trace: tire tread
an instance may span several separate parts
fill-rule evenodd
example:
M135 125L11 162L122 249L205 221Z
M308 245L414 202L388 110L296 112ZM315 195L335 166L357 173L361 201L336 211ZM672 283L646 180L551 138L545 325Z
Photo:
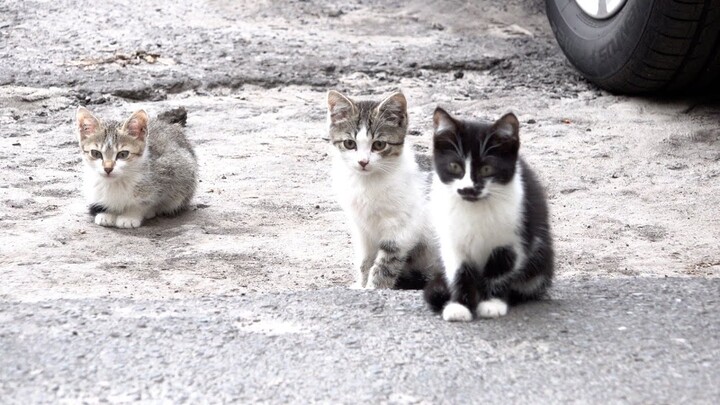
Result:
M685 90L700 82L704 71L708 71L712 67L720 49L720 0L709 0L692 3L675 0L661 0L657 2L661 9L657 18L645 33L645 46L634 56L636 60L624 82L640 92L654 92L666 90L673 92ZM692 35L685 37L673 35L672 28L677 23L685 25ZM704 80L709 83L712 79ZM716 68L716 74L720 74Z
M692 90L708 90L716 87L720 88L720 0L641 0L653 3L643 3L643 10L648 10L646 24L640 33L636 29L633 38L638 38L633 48L623 53L620 59L616 57L613 68L618 70L604 72L596 68L585 74L589 80L610 91L625 93L682 92ZM584 55L583 51L573 42L561 37L557 38L572 61L571 52L575 51L575 56ZM550 3L561 4L560 0L546 0ZM557 35L556 25L551 19L551 24ZM638 5L629 2L625 7ZM582 65L589 69L586 61ZM567 31L561 34L568 35Z

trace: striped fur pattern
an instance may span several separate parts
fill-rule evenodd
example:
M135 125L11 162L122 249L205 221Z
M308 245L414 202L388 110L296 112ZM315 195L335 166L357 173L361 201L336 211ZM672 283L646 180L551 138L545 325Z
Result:
M429 220L427 206L427 181L420 171L411 148L406 147L405 139L408 123L406 98L399 91L380 101L354 101L336 91L329 91L328 96L328 123L333 163L332 172L334 187L341 205L349 218L356 257L356 288L422 288L439 270L440 266L436 241Z
M84 165L84 191L94 220L98 225L122 228L138 228L144 220L159 215L175 214L187 207L195 192L197 181L197 163L195 154L181 127L158 120L150 121L147 114L142 110L136 112L123 122L100 120L84 107L79 107L76 113L76 130Z
M553 273L553 252L546 199L541 186L531 169L519 156L519 124L516 117L511 113L490 124L455 119L439 107L434 114L433 152L435 175L431 195L432 218L439 240L445 273L430 282L425 291L426 300L433 310L441 312L446 321L469 321L475 316L490 318L506 315L510 303L541 298L551 284Z

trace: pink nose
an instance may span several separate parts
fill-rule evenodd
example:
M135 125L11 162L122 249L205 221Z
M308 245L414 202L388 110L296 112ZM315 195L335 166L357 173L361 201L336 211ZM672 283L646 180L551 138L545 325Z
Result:
M366 160L360 160L362 161L358 161L359 165L363 168L365 168L368 164L369 162Z
M105 167L104 170L107 174L111 173L113 170L113 168L111 167Z

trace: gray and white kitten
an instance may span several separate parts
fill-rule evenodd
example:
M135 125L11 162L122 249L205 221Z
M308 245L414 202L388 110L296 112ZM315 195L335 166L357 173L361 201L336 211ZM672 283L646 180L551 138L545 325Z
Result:
M397 92L381 101L354 101L332 89L327 95L329 135L333 160L332 176L339 201L350 220L356 259L357 274L355 288L391 288L420 289L440 270L439 254L427 211L427 181L419 169L411 148L406 146L405 141L408 123L407 104L403 93Z
M197 160L192 147L180 126L169 124L159 120L150 121L146 112L140 109L123 122L100 120L84 107L79 107L76 114L76 129L84 165L84 191L96 224L121 228L138 228L144 220L163 214L174 214L187 207L195 192L197 181Z

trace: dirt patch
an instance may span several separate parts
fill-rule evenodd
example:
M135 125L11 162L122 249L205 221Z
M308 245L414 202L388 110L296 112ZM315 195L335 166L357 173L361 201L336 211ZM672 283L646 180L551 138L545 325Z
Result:
M157 6L137 21L127 21L125 7L117 2L80 13L46 2L30 13L26 1L3 2L0 26L8 46L0 50L0 257L1 297L21 300L98 296L168 297L320 288L349 285L353 278L349 230L330 188L325 125L325 91L332 86L356 95L377 96L401 87L410 101L410 143L424 169L430 169L430 114L438 104L465 118L492 119L512 109L521 117L522 152L547 186L556 243L558 278L650 276L718 276L720 225L714 208L718 206L720 163L717 126L719 106L706 100L647 100L613 96L593 88L571 69L555 44L538 2L444 1L339 3L319 1L247 6L223 1L200 3L183 0ZM80 195L80 162L71 125L76 105L87 104L101 116L120 118L141 107L153 115L179 108L187 109L186 130L199 155L201 179L192 210L178 217L154 219L138 230L105 229L92 224ZM99 59L142 50L178 63L103 63L90 70L66 62ZM104 21L124 21L108 29Z

